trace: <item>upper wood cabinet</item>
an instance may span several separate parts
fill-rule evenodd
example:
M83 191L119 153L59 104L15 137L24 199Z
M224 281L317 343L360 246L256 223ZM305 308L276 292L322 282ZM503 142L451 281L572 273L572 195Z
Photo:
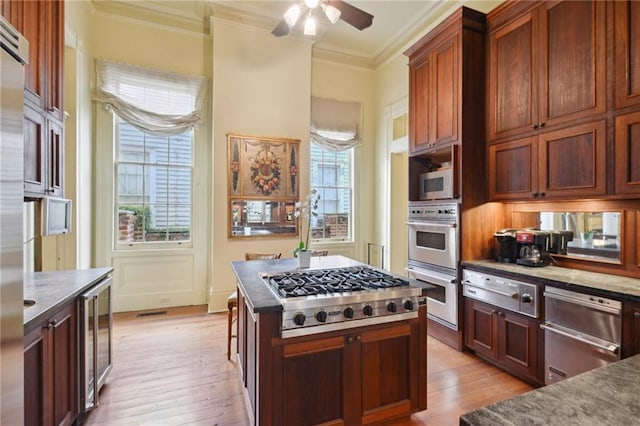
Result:
M620 194L637 196L640 192L640 111L616 117L615 122L615 193Z
M536 132L540 129L571 123L578 119L604 113L606 109L606 52L605 3L587 1L538 2L536 7L530 9L532 2L513 3L516 8L530 7L514 17L508 8L501 11L508 19L499 16L495 19L489 34L489 74L488 85L489 109L488 136L490 141L500 140L528 132Z
M489 145L489 197L494 200L523 200L555 198L573 198L605 195L606 188L605 120L547 132L536 136Z
M614 1L613 5L614 11L614 36L615 88L615 105L617 109L640 104L640 28L637 24L640 20L640 2L634 1Z
M24 195L28 198L39 198L45 195L52 196L63 196L64 152L63 62L64 52L64 0L37 0L32 1L12 0L2 0L1 10L3 14L29 41L29 62L25 69L25 132Z
M409 147L410 155L415 155L435 150L444 145L461 142L464 138L464 127L463 112L475 117L478 105L482 103L483 84L485 15L474 10L462 7L404 53L409 57ZM480 114L485 109L480 108Z

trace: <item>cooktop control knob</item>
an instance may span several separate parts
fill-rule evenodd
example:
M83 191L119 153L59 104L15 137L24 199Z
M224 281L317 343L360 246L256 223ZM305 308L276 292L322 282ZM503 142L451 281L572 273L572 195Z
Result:
M397 307L395 302L389 302L387 305L387 310L390 312L395 313L397 311Z
M404 309L410 311L414 309L414 303L410 300L406 300L404 303Z
M522 295L521 300L524 303L532 303L533 299L531 295L526 293Z
M344 309L343 314L345 318L349 318L350 319L354 317L354 310L350 307L348 307Z
M301 326L304 324L306 318L304 314L303 313L299 313L294 316L293 321L296 325Z
M320 311L316 313L316 317L317 321L322 322L326 322L327 318L327 313L324 311Z
M365 305L363 308L363 314L366 316L372 316L373 314L373 309L371 305Z

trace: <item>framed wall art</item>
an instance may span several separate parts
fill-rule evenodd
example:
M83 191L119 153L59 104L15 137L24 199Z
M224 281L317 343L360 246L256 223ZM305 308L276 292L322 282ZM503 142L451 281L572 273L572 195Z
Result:
M300 140L235 134L228 134L228 176L229 238L297 236L297 229L293 213L295 204L299 198L299 154Z

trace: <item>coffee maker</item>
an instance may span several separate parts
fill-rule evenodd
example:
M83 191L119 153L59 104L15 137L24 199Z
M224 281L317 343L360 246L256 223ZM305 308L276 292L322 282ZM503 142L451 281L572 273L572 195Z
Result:
M496 261L503 263L516 263L519 253L519 249L516 240L516 233L517 229L511 228L507 228L496 231L493 236L498 241L498 254Z
M551 237L550 232L530 229L516 231L516 241L518 248L518 257L516 261L517 264L536 267L549 265L550 261L549 253L551 242Z
M551 239L549 252L551 253L565 255L567 254L568 243L573 240L573 231L567 231L555 230L553 231L549 231Z

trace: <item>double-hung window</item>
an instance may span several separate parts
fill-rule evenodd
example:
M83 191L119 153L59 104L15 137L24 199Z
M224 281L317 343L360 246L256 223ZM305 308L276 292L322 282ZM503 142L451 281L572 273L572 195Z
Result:
M143 243L180 243L192 241L192 216L194 148L194 129L199 122L206 88L206 80L202 77L182 75L99 59L96 66L99 81L96 99L114 112L116 119L116 147L114 151L114 182L115 202L114 229L116 245L134 246Z
M311 101L311 125L310 186L317 191L320 196L317 216L312 219L312 235L314 240L326 242L335 241L353 241L354 217L354 149L360 144L359 131L361 119L361 103L313 97Z
M353 166L354 148L338 151L331 150L311 142L311 187L317 190L320 196L318 211L318 216L313 218L312 229L312 235L314 240L337 241L352 241L353 219Z

